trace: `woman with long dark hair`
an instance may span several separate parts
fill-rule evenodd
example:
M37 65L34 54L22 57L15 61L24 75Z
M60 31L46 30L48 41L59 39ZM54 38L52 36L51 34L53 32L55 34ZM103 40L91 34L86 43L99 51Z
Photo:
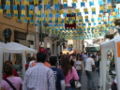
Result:
M1 86L0 90L22 90L22 79L19 77L14 76L13 74L13 70L12 65L8 64L5 64L3 68L4 69L3 72L8 76L6 78L2 80L0 84Z
M72 66L68 57L64 57L63 59L62 57L62 66L63 72L65 76L65 78L66 90L74 90L76 89L72 86L71 81L74 80L79 80L79 79L76 69Z

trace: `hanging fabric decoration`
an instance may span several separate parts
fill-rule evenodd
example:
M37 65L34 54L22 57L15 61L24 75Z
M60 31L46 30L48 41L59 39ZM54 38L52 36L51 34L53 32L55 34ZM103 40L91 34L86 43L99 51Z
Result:
M92 8L92 14L96 14L96 8Z
M89 5L91 6L94 6L94 1L89 1Z
M85 14L88 14L88 10L89 9L85 8L84 9Z
M81 2L80 5L81 3L81 7L85 7L85 2Z

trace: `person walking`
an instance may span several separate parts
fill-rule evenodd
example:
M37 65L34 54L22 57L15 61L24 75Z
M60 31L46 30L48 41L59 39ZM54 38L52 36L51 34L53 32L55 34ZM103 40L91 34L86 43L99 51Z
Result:
M88 81L88 90L94 90L93 76L92 75L93 72L92 72L95 68L95 63L92 57L89 55L90 56L86 59L85 68L86 74Z
M77 60L74 65L76 69L79 76L79 80L81 83L81 79L83 67L83 65L84 67L83 62L81 57L78 57Z
M79 77L75 68L73 67L72 66L70 62L69 58L64 58L64 60L62 60L62 66L63 72L65 76L65 78L66 90L76 90L74 86L73 88L71 81L75 80L79 80Z
M28 69L25 74L24 81L23 90L56 90L55 86L55 82L54 73L50 68L46 67L43 63L45 62L46 58L46 54L44 53L37 53L37 64L33 67Z
M5 66L4 64L3 71L7 76L7 77L2 80L0 84L1 87L0 90L22 90L22 79L19 77L14 76L13 73L13 69L11 65L10 64L6 64Z
M57 56L51 56L49 60L51 61L49 61L51 65L51 68L54 72L56 83L56 90L65 90L65 84L64 75L62 70L58 68L57 68L56 64L57 66Z

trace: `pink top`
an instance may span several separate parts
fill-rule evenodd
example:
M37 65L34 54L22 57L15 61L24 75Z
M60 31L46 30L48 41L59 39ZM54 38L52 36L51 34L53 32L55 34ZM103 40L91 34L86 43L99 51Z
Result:
M13 84L16 89L16 90L20 90L20 86L22 85L22 79L19 77L11 76L13 77L8 77L7 79ZM3 88L6 90L13 90L9 84L4 80L2 80L0 84L2 89Z
M73 67L72 66L72 71L70 70L65 78L65 80L66 86L70 87L70 79L71 81L74 77L74 80L79 80L79 77L75 68Z

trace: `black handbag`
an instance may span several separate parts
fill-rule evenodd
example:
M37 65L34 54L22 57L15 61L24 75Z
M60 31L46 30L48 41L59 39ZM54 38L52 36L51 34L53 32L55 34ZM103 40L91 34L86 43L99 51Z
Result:
M76 88L75 84L75 80L73 78L71 81L70 79L70 84L72 88Z

